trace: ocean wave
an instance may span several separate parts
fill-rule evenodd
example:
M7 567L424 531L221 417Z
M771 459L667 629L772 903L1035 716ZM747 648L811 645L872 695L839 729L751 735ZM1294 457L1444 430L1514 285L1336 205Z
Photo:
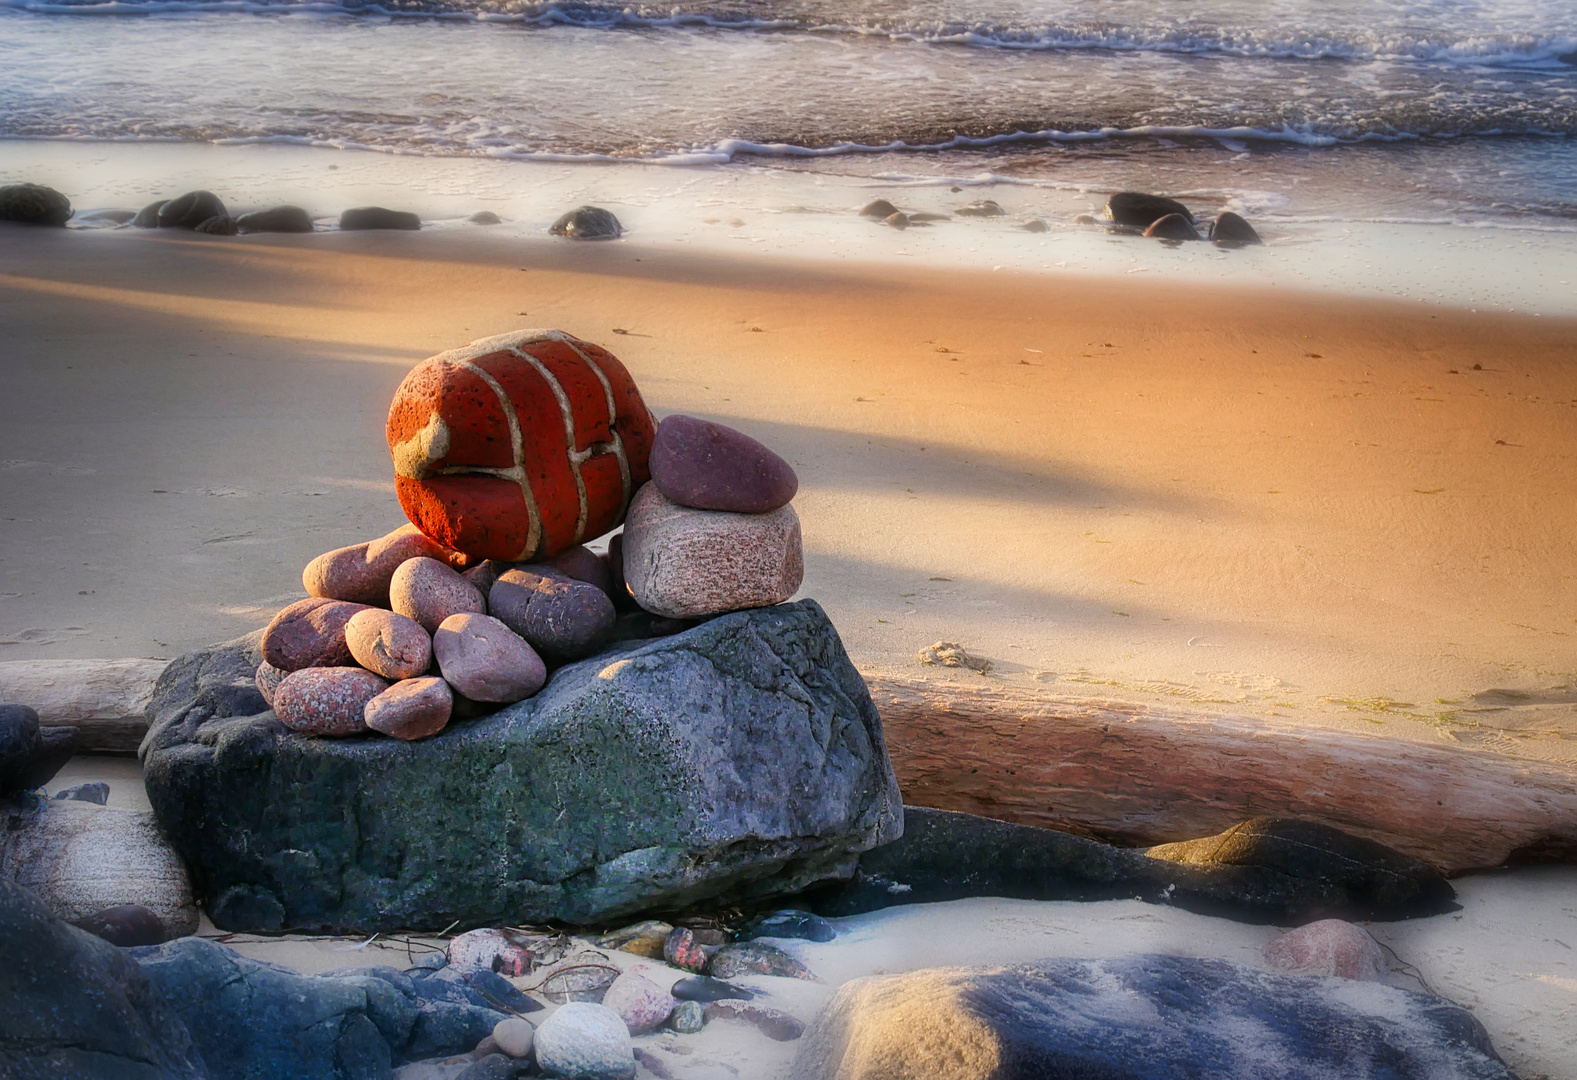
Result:
M0 0L0 8L45 15L100 16L143 16L178 13L345 16L403 19L458 19L594 29L682 27L883 37L906 42L1011 50L1100 50L1118 52L1151 52L1260 59L1390 61L1562 71L1577 67L1577 28L1542 34L1368 29L1290 31L1279 27L1176 25L1127 26L1088 20L1043 23L873 17L861 22L841 6L835 19L814 7L765 5L672 7L552 0L143 0Z

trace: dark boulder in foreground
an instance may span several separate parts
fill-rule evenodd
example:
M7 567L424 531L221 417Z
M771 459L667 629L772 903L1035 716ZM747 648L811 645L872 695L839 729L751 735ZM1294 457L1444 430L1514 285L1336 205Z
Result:
M117 947L55 918L38 896L11 881L0 878L0 1008L0 1076L22 1080L210 1080L183 1022L133 959Z
M1043 1080L1078 1077L1105 1080L1216 1080L1272 1077L1293 1080L1517 1080L1495 1051L1485 1030L1469 1011L1444 1000L1410 990L1343 979L1278 975L1219 960L1156 955L1103 960L1051 959L1002 967L932 969L855 980L842 986L806 1032L790 1074L793 1080L885 1080L922 1075L931 1080Z
M1192 222L1179 214L1170 214L1158 219L1150 224L1143 232L1143 237L1174 241L1195 241L1203 239Z
M0 186L0 220L48 226L64 226L72 215L70 200L63 194L46 186L30 183L20 183Z
M725 614L674 636L625 644L557 671L539 695L415 743L375 736L323 740L290 733L262 705L251 679L260 660L255 636L180 657L161 675L149 708L150 729L143 746L147 787L157 820L188 863L215 925L234 930L328 927L375 931L511 925L551 920L585 924L723 898L760 899L852 874L858 853L897 838L902 812L877 713L829 620L813 601Z
M1224 211L1211 222L1207 239L1225 246L1254 245L1263 244L1262 240L1252 225L1239 215L1229 211Z
M906 806L903 838L861 856L856 877L848 884L809 895L812 908L822 915L842 916L903 904L944 901L976 896L1072 901L1136 899L1251 923L1299 924L1325 918L1385 920L1436 914L1454 909L1454 891L1440 874L1427 865L1380 845L1320 824L1291 819L1254 819L1217 836L1144 851L1125 849L1065 833L965 814Z
M20 705L0 705L0 798L10 797L42 787L70 760L76 748L77 728L62 726L41 726L36 711L29 707Z
M899 211L897 207L886 199L875 199L860 210L860 216L880 221L884 221Z
M243 233L275 232L280 233L309 233L314 231L314 223L305 208L289 205L282 205L245 214L236 219L239 230Z
M620 222L612 212L596 206L584 205L575 210L562 214L548 229L551 234L579 240L610 239L619 237L623 231Z
M421 220L415 213L388 209L376 206L346 209L340 216L339 228L343 231L386 230L399 230L412 231L422 229Z
M1109 197L1104 208L1104 214L1112 222L1142 230L1147 228L1157 220L1172 214L1179 214L1190 223L1196 219L1184 204L1169 198L1134 192L1120 192Z
M958 209L955 213L959 216L972 217L995 217L1004 216L1006 212L999 204L992 200L978 200Z
M211 192L203 190L189 192L162 204L157 212L157 223L159 228L174 228L194 230L215 217L228 217L227 211L221 200Z

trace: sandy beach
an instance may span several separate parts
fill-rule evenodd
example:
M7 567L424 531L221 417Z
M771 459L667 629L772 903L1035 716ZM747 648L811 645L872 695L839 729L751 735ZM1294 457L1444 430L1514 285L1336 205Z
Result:
M299 594L299 568L316 553L399 525L381 427L392 390L413 363L441 349L522 326L556 326L608 346L627 363L656 413L685 412L735 425L779 449L800 470L809 595L826 605L862 672L957 679L959 671L919 666L917 649L953 640L994 661L990 678L1063 695L1111 697L1326 724L1577 763L1577 689L1570 683L1573 618L1575 322L1216 283L1195 286L1139 276L972 272L881 261L750 258L655 241L586 245L465 231L235 238L11 229L0 252L0 303L6 325L0 641L4 658L168 655L248 631Z

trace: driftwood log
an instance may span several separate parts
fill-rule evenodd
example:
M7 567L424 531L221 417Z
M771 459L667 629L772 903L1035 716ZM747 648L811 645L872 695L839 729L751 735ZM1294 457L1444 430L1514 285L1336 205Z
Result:
M1145 846L1211 835L1254 816L1303 816L1386 844L1452 873L1495 867L1520 858L1577 860L1577 770L1538 761L1332 729L1134 704L1052 696L1003 688L868 677L905 802L1071 832L1119 844ZM143 712L165 660L119 659L0 662L0 702L32 705L46 724L76 724L83 750L135 750L147 728Z
M145 713L155 682L169 661L157 659L131 658L127 659L41 660L0 662L0 703L27 705L36 710L43 725L70 725L79 728L78 751L117 752L136 751L147 728Z
M1543 762L1333 729L1239 717L1191 714L1146 705L1053 697L1011 690L867 677L906 803L1075 832L1119 844L1146 846L1214 834L1248 817L1297 815L1379 841L1451 873L1490 868L1518 858L1577 860L1577 770Z

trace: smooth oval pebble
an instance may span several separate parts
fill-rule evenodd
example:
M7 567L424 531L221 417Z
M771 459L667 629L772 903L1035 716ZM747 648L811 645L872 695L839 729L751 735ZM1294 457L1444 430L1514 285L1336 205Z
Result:
M669 1023L673 1030L680 1033L689 1034L701 1031L705 1023L705 1006L698 1000L678 1001L670 1017Z
M345 637L345 625L357 613L367 605L314 597L310 597L285 607L267 624L261 642L261 650L265 661L275 668L290 672L305 668L347 666L353 661Z
M370 608L354 614L345 627L347 645L355 661L369 671L391 680L411 679L428 670L432 659L431 639L427 631L413 619L389 610Z
M448 561L456 556L409 524L374 540L336 549L314 558L302 572L303 585L309 595L326 597L383 607L389 607L389 583L396 569L409 558L426 557Z
M408 559L394 571L389 585L390 605L395 612L412 619L431 634L449 617L461 613L486 613L488 609L481 592L460 573L445 563L429 557Z
M156 945L168 940L172 936L157 914L145 906L133 904L122 904L103 909L72 924L116 946L129 947Z
M659 424L649 460L652 481L668 500L690 508L743 513L767 513L789 503L797 492L798 479L790 464L757 440L724 425L677 414L666 418Z
M535 694L546 682L546 667L542 660L527 642L498 619L473 613L461 613L446 618L434 635L434 653L444 678L457 692L475 701L511 703Z
M544 565L532 565L503 572L488 593L488 610L541 653L562 659L578 659L595 653L606 642L617 617L610 596L597 586L575 579Z
M697 975L682 979L673 984L670 991L675 998L682 1000L690 1000L703 1003L726 999L750 1000L755 996L753 992L747 989L710 976Z
M602 1005L589 1002L572 1001L560 1007L537 1028L534 1039L538 1065L547 1075L582 1080L628 1080L635 1075L635 1061L626 1025L616 1012Z
M617 977L604 993L602 1004L617 1013L624 1021L630 1035L635 1036L649 1033L664 1025L677 1003L669 992L636 971L626 971Z
M498 1022L493 1029L492 1038L500 1050L511 1058L520 1059L527 1057L532 1051L535 1029L527 1020L511 1017Z
M312 667L291 672L276 688L274 711L284 725L297 733L334 737L359 734L367 731L364 716L366 704L387 689L389 684L374 674L358 667Z
M428 737L442 731L450 719L453 709L453 694L446 680L437 677L408 678L395 684L368 701L364 709L364 721L367 727L383 734L409 741Z

